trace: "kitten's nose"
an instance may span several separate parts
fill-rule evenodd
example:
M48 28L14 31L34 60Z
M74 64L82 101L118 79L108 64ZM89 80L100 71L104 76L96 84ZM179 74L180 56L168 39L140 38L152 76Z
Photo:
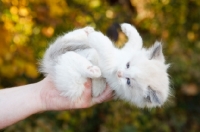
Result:
M118 70L117 75L119 78L122 77L122 73L119 71Z

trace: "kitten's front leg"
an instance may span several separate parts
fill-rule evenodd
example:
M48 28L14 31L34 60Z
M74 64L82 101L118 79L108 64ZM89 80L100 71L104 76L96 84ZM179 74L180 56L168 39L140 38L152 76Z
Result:
M125 45L123 49L124 50L131 50L132 52L132 49L139 49L139 50L141 49L143 44L142 39L135 27L129 24L125 23L123 23L122 25L121 23L121 28L122 30L128 38L128 41Z

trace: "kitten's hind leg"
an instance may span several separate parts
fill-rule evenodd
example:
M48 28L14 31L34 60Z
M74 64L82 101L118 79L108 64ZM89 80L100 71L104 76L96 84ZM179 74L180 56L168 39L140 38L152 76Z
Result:
M101 76L101 72L99 68L97 66L93 66L87 59L76 53L72 51L68 52L66 52L66 53L58 57L58 61L55 66L55 73L53 76L56 87L61 91L61 95L71 98L73 100L75 100L79 98L83 92L85 87L84 84L87 80L87 78L96 78L100 76Z
M124 48L126 47L129 48L141 49L142 47L142 39L140 35L134 26L131 25L126 23L122 23L124 24L121 24L121 28L122 30L128 38L128 42L126 44Z

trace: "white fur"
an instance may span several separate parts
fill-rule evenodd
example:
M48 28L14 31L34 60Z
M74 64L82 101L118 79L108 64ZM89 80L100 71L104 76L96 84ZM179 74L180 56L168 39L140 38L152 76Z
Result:
M139 107L150 107L161 106L167 99L169 92L169 81L167 71L168 65L165 65L165 61L162 52L162 46L158 41L149 49L142 48L142 39L136 29L129 24L125 23L121 25L122 30L128 38L128 41L122 49L115 48L110 40L100 32L96 32L90 27L88 27L70 32L58 38L46 51L42 64L41 71L46 74L50 74L54 81L57 87L62 93L62 95L72 98L74 100L80 97L84 89L84 83L86 82L86 78L93 78L93 96L97 96L102 93L106 86L106 81L115 92L117 97L134 104ZM80 48L72 51L67 49L80 46ZM126 83L130 79L130 85ZM84 46L88 46L90 48L84 48ZM126 67L129 62L129 68Z
M98 63L98 56L97 51L89 47L87 48L84 47L85 46L87 47L88 43L88 33L93 31L95 30L91 27L85 27L87 28L79 29L75 30L57 38L55 42L49 46L49 47L46 51L43 59L41 63L40 71L46 75L50 75L50 76L53 80L57 88L61 91L61 95L68 97L75 101L76 100L80 97L83 92L84 88L84 83L86 82L87 78L91 78L93 79L92 83L93 87L92 92L93 92L93 96L97 96L101 94L106 87L106 82L104 78L100 77L101 76L101 72L99 68L98 67L93 65L93 64L97 65ZM76 47L81 48L75 50L72 48Z

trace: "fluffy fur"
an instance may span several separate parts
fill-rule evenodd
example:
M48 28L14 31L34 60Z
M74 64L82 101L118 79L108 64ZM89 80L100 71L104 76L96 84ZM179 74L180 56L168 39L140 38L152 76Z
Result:
M52 77L57 88L61 91L62 95L69 97L74 100L80 97L84 89L84 84L87 78L92 78L93 86L93 96L97 96L102 93L106 86L106 81L116 93L116 97L134 104L139 107L150 107L161 106L167 99L169 92L169 81L167 71L168 65L165 64L165 60L162 51L162 45L157 41L151 48L147 49L142 47L142 38L134 27L129 24L123 23L121 28L128 38L128 41L122 49L115 48L110 40L100 32L94 31L94 28L88 27L72 31L58 38L47 50L41 64L41 72L47 75L48 74Z

